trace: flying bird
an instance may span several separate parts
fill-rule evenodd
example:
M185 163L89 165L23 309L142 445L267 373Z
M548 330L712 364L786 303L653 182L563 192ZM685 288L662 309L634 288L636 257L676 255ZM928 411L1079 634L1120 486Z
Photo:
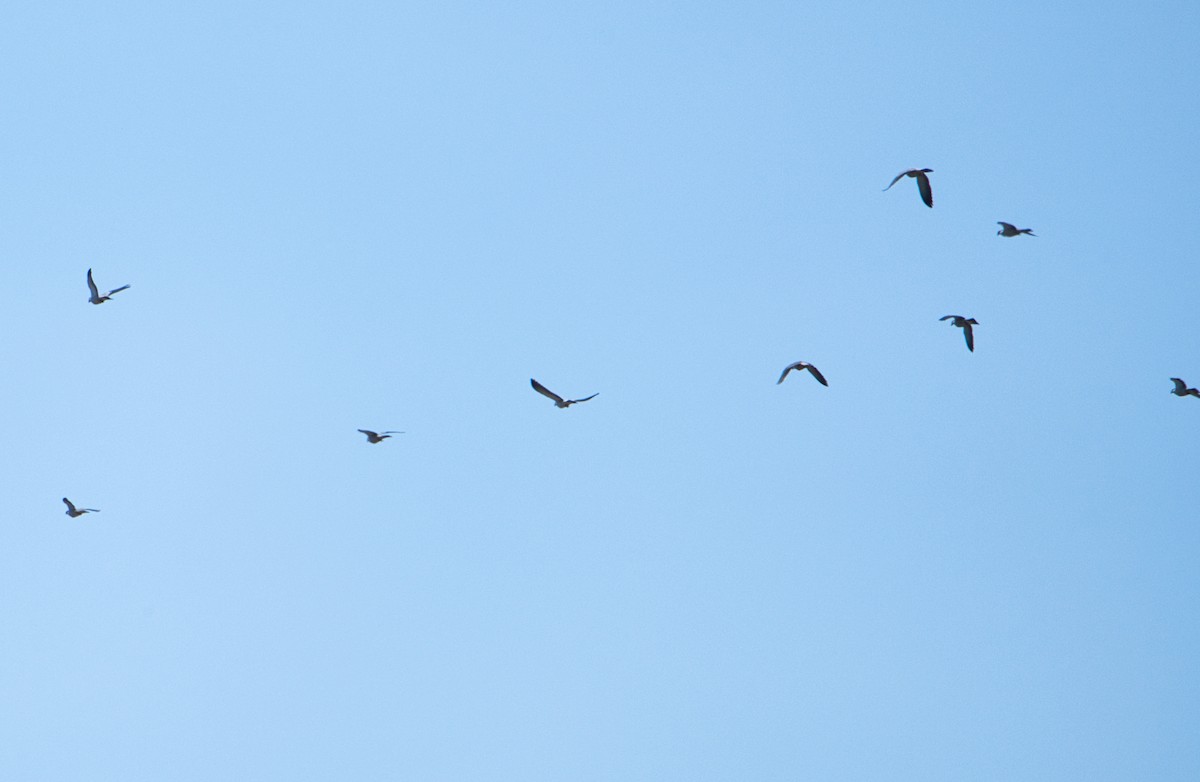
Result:
M109 300L113 294L120 292L131 287L128 284L109 291L103 295L100 295L99 291L93 279L92 269L89 268L87 275L87 282L90 292L90 303L97 305Z
M828 382L816 367L804 361L798 361L785 367L776 384L781 384L787 376L790 371L795 370L799 371L807 369L818 382L825 386L828 386Z
M926 205L931 208L933 207L933 200L930 182L926 173L933 173L932 169L925 168L920 170L914 169L908 170L898 174L884 190L885 192L898 181L905 176L909 177L916 178L921 198Z
M72 518L76 518L90 512L99 512L99 509L77 509L76 506L65 497L61 500L67 507L65 514Z
M953 319L953 326L962 328L964 331L964 336L968 349L973 353L973 325L979 325L977 320L973 318L968 319L957 315L947 315L938 320L945 321L949 319Z
M556 407L564 409L573 404L587 401L598 395L598 393L576 400L565 400L545 387L536 380L531 378L530 382L534 390L554 401Z
M1018 229L1015 225L1001 221L996 221L1001 228L996 235L1007 237L1012 237L1024 234L1032 236L1036 236L1031 229Z
M392 434L406 433L399 431L388 431L380 433L368 430L359 429L357 431L366 435L368 442L374 444L380 443L385 439L389 439Z
M1174 384L1174 389L1169 392L1181 397L1192 395L1200 398L1200 391L1196 388L1191 388L1187 387L1186 383L1179 378L1170 378Z

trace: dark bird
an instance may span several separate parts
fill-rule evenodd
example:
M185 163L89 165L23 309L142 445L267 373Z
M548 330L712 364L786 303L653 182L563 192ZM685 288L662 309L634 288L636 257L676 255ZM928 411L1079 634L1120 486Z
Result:
M785 367L776 384L781 384L787 376L790 371L795 370L799 371L807 369L818 382L825 386L828 386L828 382L816 367L804 361L798 361Z
M565 409L573 404L587 401L598 395L598 393L576 400L566 400L549 390L537 381L531 378L530 382L534 390L554 401L556 407Z
M392 434L406 433L399 431L388 431L380 433L377 433L373 431L359 429L358 431L366 435L368 442L374 444L382 442L385 439L389 439Z
M61 500L67 507L66 515L72 518L76 518L90 512L99 512L99 509L77 509L76 506L65 497Z
M915 169L908 170L897 175L884 191L886 191L904 176L916 178L921 198L924 203L931 208L933 207L933 200L931 186L930 182L926 174L934 171L927 168L919 170Z
M90 292L90 303L97 305L109 300L113 294L132 287L128 284L109 291L103 295L100 294L93 278L92 270L89 268L87 275L87 282Z
M1200 391L1195 388L1189 388L1184 381L1178 378L1170 378L1174 384L1174 388L1169 392L1181 397L1192 395L1200 398Z
M1032 236L1036 236L1031 229L1018 229L1015 225L1001 221L996 222L1002 227L996 234L1006 237L1012 237L1024 234Z
M973 318L968 319L957 315L948 315L938 319L942 321L953 319L953 326L962 328L964 331L964 337L968 348L972 353L974 349L973 331L972 326L979 325L977 320Z

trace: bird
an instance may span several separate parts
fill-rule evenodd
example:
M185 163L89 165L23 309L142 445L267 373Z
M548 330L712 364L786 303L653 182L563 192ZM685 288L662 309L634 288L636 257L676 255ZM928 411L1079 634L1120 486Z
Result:
M385 439L389 439L392 434L406 433L401 431L394 431L390 430L385 432L379 433L369 430L358 429L357 431L366 435L368 442L374 444L380 443Z
M924 169L911 169L898 174L884 190L885 192L898 181L905 176L916 178L921 198L927 207L933 208L933 200L930 182L926 174L934 171L931 169L926 168Z
M791 370L803 370L807 369L818 382L825 386L828 386L828 382L816 367L804 361L798 361L785 367L776 384L781 384Z
M1179 378L1170 378L1174 384L1174 388L1169 392L1181 397L1192 395L1200 398L1200 391L1196 388L1188 388L1185 382Z
M1012 237L1024 234L1032 236L1036 236L1031 229L1018 229L1015 225L1001 221L996 221L1001 228L996 235L1007 237Z
M96 285L93 279L92 269L89 268L87 275L87 282L90 292L90 303L97 305L109 300L113 294L132 287L128 284L109 291L103 295L100 294Z
M953 319L952 326L963 328L964 332L964 337L969 351L973 352L973 325L979 325L978 321L973 318L968 319L958 315L947 315L938 320L945 321L949 319Z
M90 512L99 512L99 509L77 509L75 505L65 497L61 500L67 507L65 514L72 518L76 518Z
M554 401L556 407L563 409L567 408L571 405L587 401L598 395L598 393L576 400L565 400L545 387L536 380L531 378L530 380L532 388L539 393L549 398Z

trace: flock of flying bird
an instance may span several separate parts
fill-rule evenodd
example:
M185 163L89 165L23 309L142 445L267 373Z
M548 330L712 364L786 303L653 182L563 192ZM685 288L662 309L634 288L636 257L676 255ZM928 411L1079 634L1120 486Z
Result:
M903 178L908 177L916 180L921 199L928 208L933 208L932 188L928 175L933 169L908 169L898 174L884 190L885 192ZM951 320L954 327L961 328L968 350L974 352L974 335L973 326L979 325L978 320L960 315L946 315L938 320L944 321ZM535 379L530 378L532 389L553 401L557 408L565 409L573 405L593 399L598 393L578 399L566 399L551 391ZM87 271L87 284L90 292L89 303L98 305L110 300L113 295L132 287L127 284L101 294L94 281L92 270ZM785 367L776 384L782 383L791 371L807 371L822 385L828 387L828 381L815 366L805 361L797 361ZM1003 237L1014 237L1022 235L1036 236L1031 229L1017 227L1009 222L999 221L1000 229L996 234ZM1181 378L1170 378L1175 387L1169 392L1179 397L1194 396L1200 399L1200 389L1189 387ZM358 428L370 444L376 444L404 432L391 430L380 432ZM62 501L67 507L66 515L75 518L100 511L92 508L78 508L65 496Z

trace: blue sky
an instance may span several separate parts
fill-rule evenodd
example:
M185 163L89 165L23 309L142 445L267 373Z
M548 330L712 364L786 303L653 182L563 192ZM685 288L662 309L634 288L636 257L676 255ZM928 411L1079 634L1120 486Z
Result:
M0 254L7 259L0 499L0 777L27 780L412 780L1187 779L1200 776L1200 647L1196 454L1200 400L1170 396L1172 375L1199 384L1196 106L1200 12L1194 4L1069 4L519 3L166 4L49 2L10 10L0 33L0 78L7 118L0 154ZM879 192L899 170L931 167L935 208L923 207L911 179ZM528 387L531 376L567 397L600 396L562 412ZM829 389L802 375L774 384L784 365L803 358L822 369ZM101 308L87 305L86 268L104 288L133 285ZM977 317L975 353L941 316ZM1035 229L1038 238L997 238L998 219ZM60 496L103 512L68 520ZM373 447L355 429L407 431Z

